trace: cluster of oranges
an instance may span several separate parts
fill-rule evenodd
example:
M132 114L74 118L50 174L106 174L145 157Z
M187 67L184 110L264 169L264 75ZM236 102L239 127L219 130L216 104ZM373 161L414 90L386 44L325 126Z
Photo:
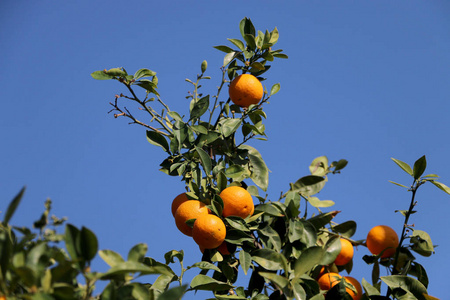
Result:
M380 256L382 258L389 258L394 255L399 244L398 234L390 227L385 225L379 225L372 228L369 232L366 239L366 245L370 252L374 255ZM344 279L347 293L351 296L353 300L357 300L361 299L362 293L362 289L360 283L354 278L350 276L342 276L336 272L328 272L327 267L322 267L319 274L317 281L321 289L327 291ZM340 238L341 246L341 250L333 263L337 266L344 266L352 260L354 252L353 245L350 241L344 238Z
M194 241L198 244L202 252L206 249L217 249L221 254L226 255L230 254L225 241L226 233L226 227L221 217L225 218L231 216L237 216L244 219L254 213L254 206L252 197L248 191L241 187L237 186L231 186L224 189L219 195L223 202L223 210L221 216L216 216L207 208L206 204L198 200L194 200L188 199L186 193L182 193L175 198L172 203L172 213L175 219L175 223L177 227L183 234L193 237ZM189 220L195 220L192 227L188 224Z

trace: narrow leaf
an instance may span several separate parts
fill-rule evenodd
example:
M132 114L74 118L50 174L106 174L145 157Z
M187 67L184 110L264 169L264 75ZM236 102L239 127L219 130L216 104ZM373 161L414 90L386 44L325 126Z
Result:
M207 175L209 175L211 172L212 167L212 163L211 159L204 149L195 146L195 148L200 157L201 162L203 167L206 174Z
M239 50L243 51L245 50L245 46L243 42L241 40L237 39L227 39L231 42L236 46L240 49Z
M16 210L22 198L25 191L26 187L23 187L19 192L13 199L10 203L7 209L4 217L3 224L6 226Z
M450 194L450 187L449 187L442 183L432 180L430 180L430 182L448 194Z

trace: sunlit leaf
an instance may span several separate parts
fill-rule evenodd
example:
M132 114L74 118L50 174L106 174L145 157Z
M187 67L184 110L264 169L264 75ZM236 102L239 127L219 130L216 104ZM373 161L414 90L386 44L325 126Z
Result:
M393 158L391 158L397 165L407 173L412 176L413 176L413 171L410 166L406 163L397 159Z
M450 194L450 187L449 187L442 183L432 180L430 180L430 182L448 194Z
M233 286L224 282L219 281L205 275L199 274L193 278L190 285L191 289L198 290L218 291L227 290L228 290L234 287Z
M96 71L92 73L91 72L91 76L95 79L98 80L109 80L114 78L114 76L108 74L103 71Z
M241 40L237 39L230 39L228 38L229 41L233 43L233 44L239 48L239 50L243 51L245 50L245 46L243 42Z
M143 68L143 69L138 70L134 75L134 78L137 80L143 77L149 77L157 75L155 74L157 73L148 69Z
M272 96L279 92L280 88L280 84L278 83L274 84L271 88L270 95Z
M219 45L221 46L214 46L214 48L223 52L228 53L233 53L234 51L233 49L229 47L224 45Z

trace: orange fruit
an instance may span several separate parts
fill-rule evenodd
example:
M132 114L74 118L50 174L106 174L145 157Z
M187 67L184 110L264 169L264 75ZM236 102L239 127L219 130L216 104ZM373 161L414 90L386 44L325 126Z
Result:
M233 216L238 216L244 219L247 217L252 215L254 211L254 207L253 200L251 195L248 191L241 187L237 186L231 186L225 189L219 194L222 200L224 205L222 214L224 217Z
M390 257L394 255L399 244L398 234L390 227L385 225L379 225L372 228L369 232L366 239L366 243L367 247L372 254L379 255L382 251L383 253L381 257L384 258Z
M353 257L354 251L352 243L348 240L343 238L340 238L341 244L341 250L334 263L338 266L343 266L350 262L351 261Z
M226 236L226 228L224 222L218 217L214 215L210 214L201 214L196 220L193 227L192 232L192 236L195 242L201 247L205 249L213 249L219 247L223 243Z
M186 222L191 219L196 219L202 215L206 215L210 212L204 203L197 200L189 200L182 203L178 208L175 213L175 222L178 229L184 234L188 236L192 236L192 228L187 225Z
M350 276L344 276L344 280L345 279L347 283L349 283L354 286L355 290L356 288L357 293L356 293L352 290L350 288L346 288L347 293L349 293L353 300L360 300L362 296L363 290L362 292L362 288L359 282L354 278Z
M231 254L229 250L226 242L225 241L216 249L223 255L229 255ZM201 252L204 253L205 248L204 248L201 246L199 246Z
M321 290L329 290L334 286L339 283L342 278L342 277L340 274L332 272L328 273L326 273L319 277L319 278L317 281Z
M242 74L233 79L229 87L229 96L232 102L237 105L241 107L248 107L252 104L258 104L262 98L264 93L262 84L255 76L248 74Z
M184 202L188 201L189 199L187 197L186 193L182 193L175 197L172 203L171 210L174 217L176 212L176 211L179 206Z

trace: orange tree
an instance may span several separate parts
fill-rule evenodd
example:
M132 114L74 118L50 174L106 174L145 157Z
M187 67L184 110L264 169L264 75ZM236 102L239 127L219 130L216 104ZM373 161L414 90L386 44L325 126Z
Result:
M185 268L183 250L170 250L165 255L165 263L146 256L147 244L138 244L131 248L126 258L111 250L98 250L97 236L86 227L79 228L53 216L49 218L51 202L47 200L45 212L33 225L34 229L17 227L8 224L24 193L24 189L13 199L5 213L0 228L0 298L16 299L181 299L185 293L200 290L211 291L211 299L433 299L427 292L428 278L424 267L417 262L413 253L426 257L435 252L430 235L407 224L417 202L415 196L419 187L428 181L449 194L450 188L437 181L438 175L423 175L426 167L425 155L417 160L412 168L400 160L392 160L414 179L410 187L395 183L413 193L410 205L406 210L398 210L406 218L398 238L395 230L378 225L368 234L367 243L372 254L364 256L364 262L373 266L371 283L340 274L352 272L353 260L353 246L366 246L366 240L355 240L356 222L350 220L339 224L333 221L339 210L323 211L334 205L334 201L318 199L317 195L324 187L330 174L339 173L348 164L345 159L329 162L325 156L314 159L309 167L311 173L289 184L289 189L273 201L268 196L269 171L260 153L247 143L253 139L266 139L264 121L267 117L262 107L281 89L278 83L269 89L263 88L264 76L276 58L288 58L282 51L273 49L279 38L278 30L256 31L250 19L245 18L238 24L243 39L228 39L232 46L218 46L214 48L226 53L221 69L222 77L214 94L201 93L201 82L209 79L206 61L202 62L200 74L191 82L193 90L187 97L190 101L189 110L181 113L171 110L158 93L158 79L155 72L149 69L141 69L130 75L123 67L93 72L92 77L99 80L118 80L125 89L111 103L114 117L126 118L146 128L146 137L150 143L161 148L168 155L161 164L161 171L171 176L180 176L184 184L178 193L168 197L167 209L172 211L181 234L192 235L204 254L201 261ZM111 267L105 272L95 272L89 266L97 254ZM249 276L246 286L235 286L238 272ZM125 107L124 102L135 103L143 118ZM199 273L187 284L182 281L186 271ZM108 285L101 291L94 291L97 281L106 281ZM176 274L170 266L177 261L181 264L181 274ZM159 275L152 283L141 277L149 274ZM386 267L388 276L380 276L380 266ZM65 231L59 234L58 227L65 224ZM387 292L381 295L383 283ZM224 91L229 83L229 92Z

